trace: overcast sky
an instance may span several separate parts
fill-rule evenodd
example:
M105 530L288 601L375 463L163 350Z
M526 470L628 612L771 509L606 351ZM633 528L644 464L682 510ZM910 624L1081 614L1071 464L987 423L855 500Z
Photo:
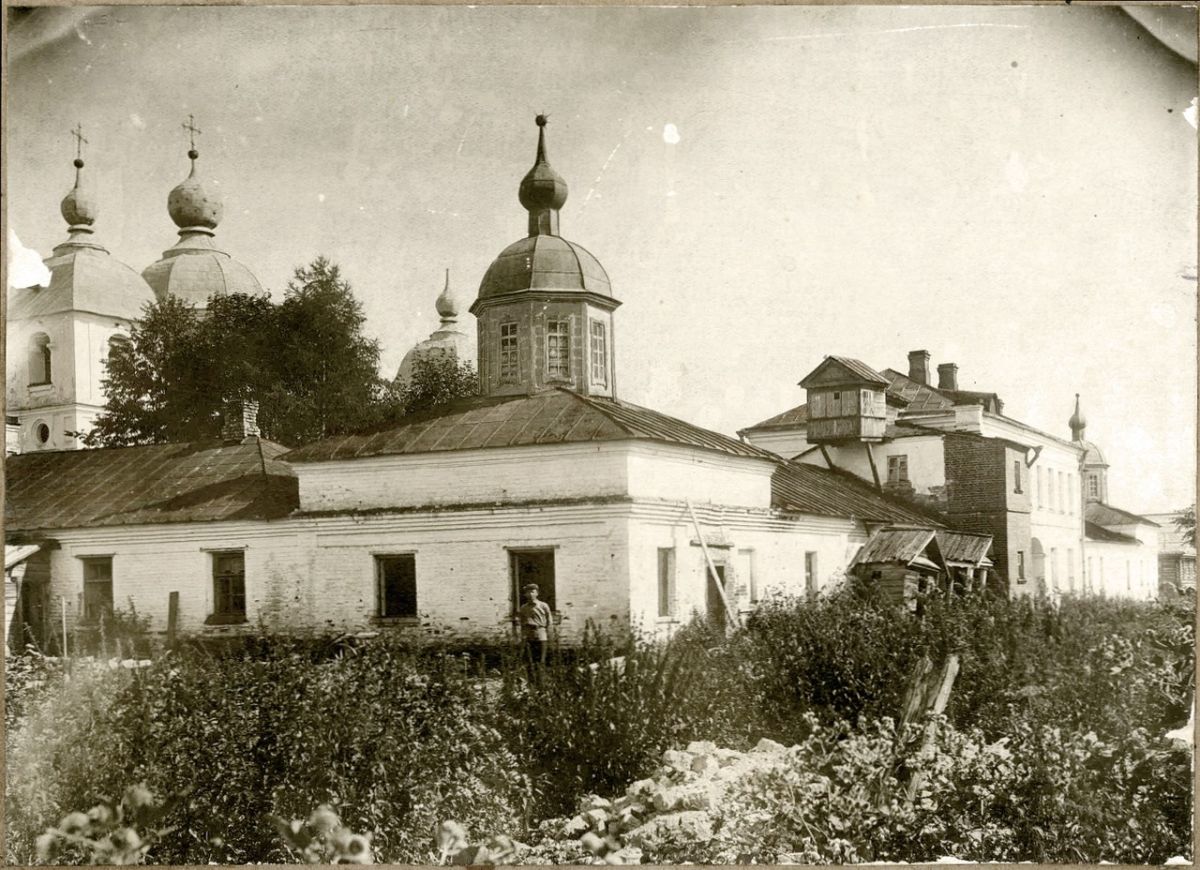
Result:
M621 397L729 433L804 401L798 381L831 352L903 370L911 348L959 365L960 387L999 392L1010 415L1066 438L1074 392L1083 393L1089 433L1109 457L1111 501L1134 510L1167 510L1192 501L1195 475L1196 132L1185 113L1195 94L1195 71L1116 8L1040 7L485 8L122 7L12 20L8 132L9 226L43 256L66 235L57 204L72 182L73 124L82 122L101 211L96 234L116 256L141 271L176 240L165 196L187 173L185 118L197 117L201 169L225 195L225 216L216 238L278 295L294 267L324 253L339 263L362 300L389 376L406 350L437 327L433 304L447 266L466 308L491 258L526 231L516 187L535 155L534 113L547 112L550 161L571 186L560 229L601 259L620 300L615 334Z

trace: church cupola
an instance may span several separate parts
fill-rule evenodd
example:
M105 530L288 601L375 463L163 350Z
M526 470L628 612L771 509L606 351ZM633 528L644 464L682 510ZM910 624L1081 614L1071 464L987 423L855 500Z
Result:
M67 225L67 238L54 247L51 256L43 261L49 276L48 283L11 289L7 315L6 395L8 423L19 451L72 449L82 446L76 434L88 431L104 406L105 362L113 343L124 339L155 295L136 271L116 259L95 239L94 226L101 211L83 157L83 146L88 143L79 124L71 133L77 139L73 186L60 203L60 212Z
M202 310L207 308L209 297L237 293L255 295L263 293L260 283L250 270L217 246L214 237L223 213L223 202L213 188L202 180L197 171L197 161L200 155L195 145L195 136L200 132L191 116L183 127L190 133L190 146L187 155L191 163L188 177L169 192L167 205L168 214L179 230L179 239L174 246L163 252L162 258L141 273L160 301L170 295L180 298Z
M1072 442L1084 451L1082 462L1082 479L1085 499L1090 502L1098 501L1107 502L1107 477L1108 463L1099 448L1092 442L1084 439L1087 422L1080 405L1080 395L1076 394L1074 411L1068 422L1072 435Z
M469 359L469 337L458 327L459 300L450 283L450 276L448 268L445 274L445 285L435 301L435 307L440 319L440 326L427 339L417 344L406 353L399 366L395 380L397 386L406 387L411 383L418 359L432 359L437 356L450 357L460 361Z
M620 302L613 297L608 276L596 258L580 246L561 237L558 213L567 200L568 186L548 162L546 143L546 115L537 115L538 141L534 164L519 184L519 201L528 213L527 237L508 246L489 266L470 311L478 318L478 367L484 395L514 395L558 387L570 388L584 395L615 396L612 315Z

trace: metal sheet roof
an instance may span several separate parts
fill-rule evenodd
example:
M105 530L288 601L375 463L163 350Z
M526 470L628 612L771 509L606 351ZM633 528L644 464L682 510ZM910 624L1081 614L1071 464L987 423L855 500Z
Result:
M828 469L800 462L788 461L780 463L772 479L772 502L774 507L785 511L826 516L858 518L862 521L912 524L932 529L941 525L938 521L922 514L899 501L880 494L868 484L848 472Z
M251 442L242 444L172 444L86 450L32 452L8 457L5 463L7 481L5 507L6 531L121 525L279 518L298 507L297 481L291 469L277 458L287 449L271 442Z
M641 439L708 449L736 456L776 460L774 455L726 436L651 410L617 400L582 396L563 387L533 394L504 397L473 397L452 402L423 413L416 414L374 431L331 438L297 448L286 455L289 462L327 461L372 456L550 444Z
M1085 518L1089 521L1101 526L1140 524L1159 527L1158 523L1146 517L1135 514L1102 502L1088 502L1085 509Z
M1095 522L1086 519L1084 525L1086 538L1096 541L1140 545L1140 541L1136 537L1107 529Z
M807 404L803 404L741 430L746 431L778 427L788 427L807 424L808 414Z
M906 410L910 412L945 410L953 407L953 401L931 387L912 380L905 375L889 367L881 373L890 383L887 392L898 396L908 402Z
M889 381L881 374L859 360L841 356L827 355L817 367L800 381L800 386L809 387L816 381L825 384L834 384L840 382L854 383L861 382L872 383L885 388Z

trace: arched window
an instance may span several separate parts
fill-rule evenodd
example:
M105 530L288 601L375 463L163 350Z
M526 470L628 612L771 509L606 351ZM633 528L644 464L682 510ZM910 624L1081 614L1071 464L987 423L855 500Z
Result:
M52 367L51 352L49 336L44 333L38 333L31 337L29 349L29 376L28 381L30 386L48 384L52 382Z

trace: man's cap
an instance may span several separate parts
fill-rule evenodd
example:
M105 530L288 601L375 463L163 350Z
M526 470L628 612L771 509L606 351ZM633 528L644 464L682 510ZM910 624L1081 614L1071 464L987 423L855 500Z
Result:
M522 592L535 591L540 591L538 585L534 583L529 583L522 587Z

